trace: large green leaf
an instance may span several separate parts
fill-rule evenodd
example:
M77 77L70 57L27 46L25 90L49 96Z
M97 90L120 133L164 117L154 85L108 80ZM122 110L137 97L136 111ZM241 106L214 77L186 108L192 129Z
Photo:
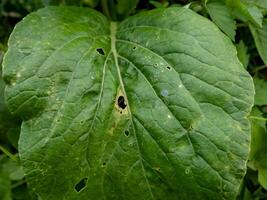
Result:
M266 17L263 21L262 26L262 28L258 28L252 25L250 25L250 29L252 33L254 40L256 44L257 49L261 57L265 64L267 64L267 21Z
M50 7L31 14L15 27L9 41L9 49L4 59L4 78L7 84L6 97L10 110L24 118L19 145L20 156L28 179L32 187L44 200L73 199L77 200L90 199L164 199L168 200L187 199L234 199L246 169L250 138L250 128L247 116L253 103L254 90L252 80L238 60L236 51L230 40L210 21L186 8L177 8L159 9L142 13L127 19L121 23L110 22L98 12L89 9L69 7Z

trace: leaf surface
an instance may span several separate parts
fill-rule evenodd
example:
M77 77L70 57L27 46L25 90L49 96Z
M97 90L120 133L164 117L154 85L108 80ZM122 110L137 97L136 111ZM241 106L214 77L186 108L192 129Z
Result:
M250 137L250 126L246 117L252 106L254 90L252 80L238 60L236 51L230 40L211 22L186 8L158 9L133 16L120 23L110 22L99 13L90 9L70 7L48 7L31 14L17 25L9 41L9 49L4 59L4 78L7 84L6 97L10 110L24 118L19 145L20 156L28 179L31 185L43 200L74 199L82 200L86 199L161 199L172 200L193 198L197 200L210 199L234 199L246 169Z

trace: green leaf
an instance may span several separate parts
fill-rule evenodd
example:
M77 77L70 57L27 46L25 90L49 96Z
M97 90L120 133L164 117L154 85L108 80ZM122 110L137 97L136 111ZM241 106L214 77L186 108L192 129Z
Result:
M248 157L250 128L247 116L253 104L253 84L250 75L246 72L236 56L236 50L231 41L210 21L187 8L176 8L158 9L133 16L120 23L110 22L101 14L91 9L68 7L48 7L31 14L16 26L9 40L9 49L4 58L4 79L7 84L6 97L10 110L24 118L21 132L19 150L22 163L30 184L43 200L71 199L164 199L168 200L185 199L234 199L246 170L246 161Z
M42 0L43 4L43 5L47 6L52 5L72 5L81 6L85 0L74 0L76 1L70 0ZM91 2L93 6L94 3L96 3L95 1L91 0L92 1L88 0L90 4Z
M265 122L257 120L258 119L251 119L251 131L252 135L251 142L251 148L249 157L250 165L254 170L259 169L257 168L263 164L261 158L263 158L265 157L265 153L267 149L266 146L267 139L267 135L266 131ZM262 117L262 112L256 107L254 107L251 113L252 116L261 117Z
M1 67L0 68L0 143L6 143L8 139L6 138L10 137L8 135L9 133L11 137L16 135L18 136L20 131L21 120L17 117L11 115L8 109L7 109L4 97L4 90L5 86L4 82L2 78ZM15 148L17 145L17 141L13 140L11 141ZM15 139L14 137L12 138ZM1 60L0 62L1 64Z
M237 55L240 61L243 65L245 69L247 68L249 61L249 57L251 56L247 53L248 49L248 48L242 40L240 40L240 41L237 45L236 43Z
M12 200L11 193L11 182L8 175L5 170L4 167L5 163L7 160L7 158L1 155L0 156L0 200Z
M262 22L263 16L260 9L253 4L248 3L244 2L241 0L226 0L226 5L228 6L232 13L236 18L245 22L249 22L253 24L257 27L262 27Z
M97 6L99 4L100 0L84 0L83 2L93 8Z
M218 0L219 1L208 1L205 5L208 12L211 18L221 30L225 33L234 41L235 39L235 35L236 25L235 21L228 8L224 3Z
M170 2L166 2L166 1L163 3L156 1L151 0L151 1L148 2L151 4L156 8L163 8L168 7L169 3Z
M254 77L253 80L254 80L255 90L255 105L267 105L267 81L264 80L257 77Z
M264 168L260 168L258 174L258 179L260 184L266 189L267 189L267 168L266 167Z
M248 8L247 8L250 15L253 19L255 23L261 27L262 27L263 16L260 9L257 6L253 5L248 5Z
M107 0L101 0L103 10L106 16L113 20L118 21L120 21L124 19L132 13L134 12L139 0L126 0L128 1L122 0L111 1Z
M266 17L263 21L262 26L262 28L258 28L254 26L251 25L249 26L253 36L257 49L261 57L265 64L267 64L267 21Z
M266 9L267 9L267 1L265 0L246 0L251 4L253 4L259 7L259 8Z

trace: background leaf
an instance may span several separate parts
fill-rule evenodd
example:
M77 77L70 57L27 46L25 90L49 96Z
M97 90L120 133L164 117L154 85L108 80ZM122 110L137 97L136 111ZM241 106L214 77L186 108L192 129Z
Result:
M253 36L257 49L261 57L265 64L267 64L267 19L264 19L263 21L262 28L258 28L252 25L249 26Z
M236 44L237 51L237 55L241 63L243 64L244 68L247 68L249 61L248 47L245 44L241 39L237 45Z
M235 35L236 25L235 21L228 8L222 1L218 0L219 1L209 0L205 5L207 10L212 20L217 24L220 29L224 32L234 41L235 39Z
M226 4L229 8L234 16L238 19L243 21L244 22L249 22L253 24L257 27L262 27L262 20L263 16L260 9L259 9L253 4L246 3L241 0L226 0Z
M254 104L257 105L267 105L267 81L264 80L257 77L255 77L253 78L254 82L256 95L255 93L255 100Z

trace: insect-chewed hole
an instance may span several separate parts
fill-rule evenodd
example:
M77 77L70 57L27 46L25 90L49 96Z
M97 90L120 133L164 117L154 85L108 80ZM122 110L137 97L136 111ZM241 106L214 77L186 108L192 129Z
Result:
M168 66L167 65L167 69L170 70L172 68Z
M80 180L75 186L75 191L78 192L82 191L87 185L87 182L88 178L84 178Z
M120 108L125 109L127 105L126 106L125 100L123 96L119 96L117 103Z
M101 48L96 49L97 52L102 55L105 55L105 53L103 49Z
M104 162L103 161L102 166L106 166L106 162Z
M125 130L124 134L126 134L124 135L128 137L130 133L129 132L128 130Z
M134 50L138 47L134 46L133 49Z

